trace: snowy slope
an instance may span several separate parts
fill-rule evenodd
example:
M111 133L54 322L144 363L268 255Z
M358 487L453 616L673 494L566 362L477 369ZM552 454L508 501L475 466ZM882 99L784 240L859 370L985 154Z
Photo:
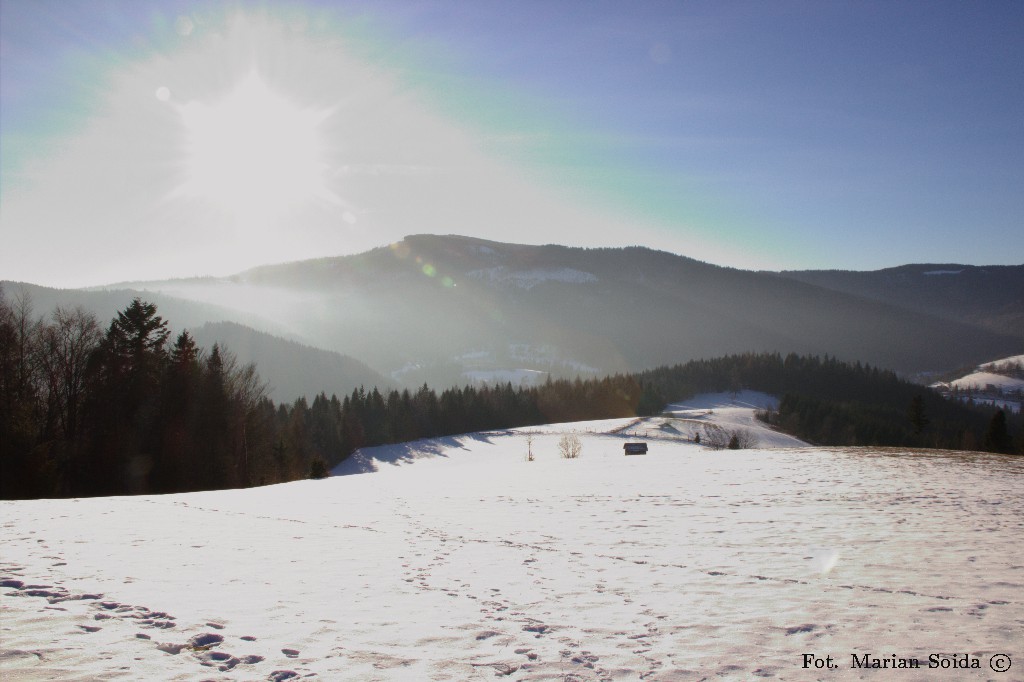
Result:
M974 371L951 381L933 384L933 387L943 390L948 390L956 388L962 391L970 390L981 391L994 389L1004 391L1017 391L1024 390L1024 355L1016 355L988 362L977 366Z
M734 433L746 434L752 445L759 447L800 447L808 444L792 436L776 431L754 417L757 410L778 408L778 399L763 393L747 390L735 393L702 394L682 403L669 405L666 411L676 417L670 424L691 440L698 433L706 443L709 430L717 426L727 435Z
M989 656L1009 653L1015 668L998 680L1021 680L1024 565L1019 539L1024 528L1024 458L973 453L918 453L806 448L713 452L679 437L660 437L662 421L614 420L475 434L372 449L342 465L338 473L375 472L245 490L161 496L0 503L1 677L5 680L181 679L278 680L309 676L325 680L613 680L884 679L850 668L851 654L915 656L961 652L979 658L982 672L900 671L899 680L990 679ZM624 457L621 444L639 430L651 432L649 455ZM560 459L556 441L574 431L584 443L580 460ZM801 669L804 652L833 656L841 669L826 672ZM537 461L525 461L529 438Z
M1006 367L1015 365L1019 368L1024 366L1024 354L1007 357L981 365L979 369L988 370L993 370L1002 367Z
M966 401L970 400L977 404L988 404L1018 413L1022 408L1022 396L1024 396L1024 355L1017 355L985 363L976 367L975 371L951 381L932 384L932 387L948 397Z
M1024 379L983 371L976 371L950 382L948 386L958 388L962 390L984 390L992 388L1004 391L1017 391L1024 390Z

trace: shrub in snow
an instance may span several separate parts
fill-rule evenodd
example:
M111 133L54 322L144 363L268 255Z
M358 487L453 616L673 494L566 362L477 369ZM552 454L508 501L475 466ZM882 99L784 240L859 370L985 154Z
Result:
M565 434L560 439L558 445L561 456L567 459L574 459L579 457L582 449L582 445L578 437L574 434Z
M731 435L729 447L732 449L751 449L757 447L757 440L751 432L743 429L736 429ZM736 447L733 447L733 441L735 441Z
M707 423L703 425L704 429L704 435L700 442L714 450L718 450L725 449L728 445L731 437L722 428L715 424Z

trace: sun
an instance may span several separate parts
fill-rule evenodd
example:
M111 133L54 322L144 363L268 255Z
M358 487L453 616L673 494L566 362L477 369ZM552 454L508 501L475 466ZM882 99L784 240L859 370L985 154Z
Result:
M265 222L278 217L292 208L318 200L332 202L336 199L325 183L326 165L321 125L331 112L302 108L268 86L256 71L252 71L222 98L211 102L191 101L178 107L184 129L183 180L175 195L210 201L240 222Z

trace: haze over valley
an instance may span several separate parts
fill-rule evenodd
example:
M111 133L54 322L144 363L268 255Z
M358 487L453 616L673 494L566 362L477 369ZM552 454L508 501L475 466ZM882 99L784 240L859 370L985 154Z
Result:
M245 361L256 361L280 397L294 398L303 393L298 379L275 367L276 362L310 365L309 349L301 362L284 358L302 356L299 347L276 342L274 354L262 332L339 354L336 373L306 372L305 395L346 393L358 385L445 386L477 381L541 382L546 377L599 376L745 351L827 355L896 370L906 375L940 373L1015 353L1024 341L1024 266L961 268L965 273L933 275L938 266L907 266L887 282L884 296L876 290L835 287L815 273L747 271L725 268L646 248L595 249L507 244L467 237L419 235L358 255L265 266L227 277L127 283L82 291L28 289L41 310L56 304L83 304L103 319L137 295L153 298L176 324L193 329L207 345L220 341ZM866 282L885 273L859 273ZM836 273L851 281L858 273Z

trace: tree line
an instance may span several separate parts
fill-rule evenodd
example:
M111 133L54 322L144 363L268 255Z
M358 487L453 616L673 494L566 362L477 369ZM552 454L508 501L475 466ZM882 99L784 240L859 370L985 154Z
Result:
M174 492L263 485L323 474L357 448L504 427L635 414L636 387L627 376L584 382L552 381L541 390L511 387L452 387L439 394L425 385L415 392L358 388L342 398L320 394L310 402L303 397L289 405L271 402L253 364L241 365L228 350L216 344L208 351L198 346L186 330L172 340L168 325L154 305L136 298L104 328L89 311L57 307L47 319L36 318L25 295L10 301L0 294L0 498L66 497Z
M232 355L215 346L206 354L185 331L170 344L167 322L157 315L155 305L135 299L103 329L89 311L57 307L48 319L35 319L27 297L18 297L12 304L0 293L0 458L4 472L1 488L3 497L79 496L178 491L244 485L267 477L263 464L249 459L251 438L257 434L260 409L266 409L264 389L252 365L239 366Z
M470 432L547 423L658 414L667 403L701 392L752 389L783 396L779 410L766 418L804 439L831 445L863 444L1012 449L1009 432L1020 429L1019 415L1003 416L1005 438L997 443L985 434L987 414L964 407L876 368L794 355L744 354L598 379L550 380L539 386L462 386L437 392L425 385L414 391L359 387L341 398L321 394L289 404L273 404L253 364L240 364L229 350L215 344L205 351L184 330L172 340L168 325L152 304L136 298L104 328L90 312L57 307L46 320L35 317L26 296L10 301L0 294L0 498L22 498L157 493L254 486L322 475L358 448ZM919 400L916 419L910 405Z

